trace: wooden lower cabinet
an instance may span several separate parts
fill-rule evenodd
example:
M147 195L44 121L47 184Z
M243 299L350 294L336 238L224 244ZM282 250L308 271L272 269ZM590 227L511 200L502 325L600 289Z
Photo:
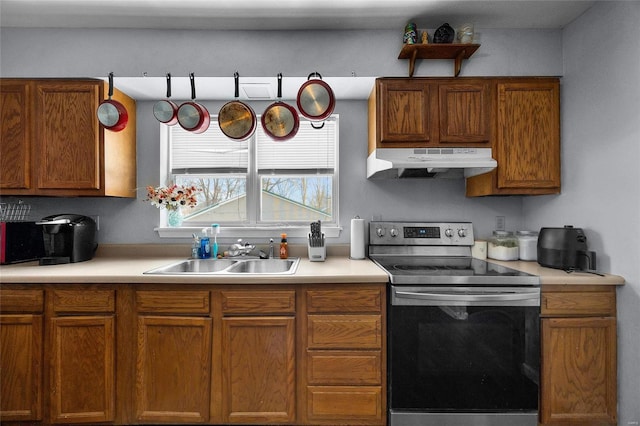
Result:
M204 423L209 421L209 414L211 387L212 320L209 316L209 291L136 291L137 320L137 350L135 370L135 393L136 421L143 423L165 422L176 423Z
M41 314L0 314L0 420L7 421L36 421L42 419L42 362L43 318Z
M617 425L616 316L615 287L597 286L582 287L570 286L549 286L543 288L541 309L542 317L541 337L542 341L541 396L540 425L557 426L588 426Z
M301 397L305 408L303 424L358 425L362 424L381 425L386 424L386 353L385 286L360 286L320 286L308 288L305 295L304 329L306 333L304 344L304 375L302 381L304 393Z
M291 317L258 317L244 317L224 318L222 330L222 376L223 420L229 423L253 424L274 423L280 424L295 422L295 319Z
M52 318L50 323L52 344L51 349L50 391L51 423L89 423L114 421L115 413L115 341L114 336L115 318L112 314L105 316L77 316Z
M296 292L292 290L275 290L267 291L258 289L254 291L227 290L221 291L220 298L222 317L221 344L220 348L221 362L221 414L223 423L244 424L279 424L296 423Z
M0 287L0 319L1 369L0 421L3 425L100 424L195 424L386 425L386 350L385 307L386 283L374 284L272 285L140 284L11 284Z
M82 290L56 289L49 292L48 319L48 341L47 345L49 362L49 393L50 419L51 423L85 423L108 422L115 420L115 351L116 347L115 328L115 290L103 289L88 289Z

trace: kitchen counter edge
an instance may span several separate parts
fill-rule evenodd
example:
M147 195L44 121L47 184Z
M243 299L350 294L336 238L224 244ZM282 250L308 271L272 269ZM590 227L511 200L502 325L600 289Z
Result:
M297 271L294 275L215 275L189 276L167 275L144 275L145 271L188 258L189 246L177 244L165 245L157 244L101 245L92 260L72 264L41 266L36 262L30 262L0 266L0 283L173 283L196 284L258 284L353 283L381 283L388 282L388 274L369 259L357 260L349 259L349 245L328 246L326 262L311 262L306 256L306 246L290 245L290 256L302 258ZM538 276L542 285L624 285L626 279L617 275L607 274L603 276L582 272L572 272L544 267L535 262L521 261L503 261L488 259L486 261Z
M0 266L0 283L6 284L13 283L145 283L160 284L164 283L181 284L297 284L320 283L388 283L388 274L369 259L357 260L348 259L348 247L336 246L330 249L324 262L310 262L306 255L306 246L302 247L290 246L290 256L301 258L296 273L291 275L253 275L249 274L219 275L148 275L143 272L162 266L187 259L190 248L184 245L101 245L93 259L88 261L61 265L40 266L37 261Z
M544 267L536 262L528 261L502 261L491 259L487 259L488 262L497 264L523 272L539 276L541 285L614 285L619 286L625 284L625 279L621 276L609 274L600 274L604 276L591 273L574 271L568 272L563 270Z

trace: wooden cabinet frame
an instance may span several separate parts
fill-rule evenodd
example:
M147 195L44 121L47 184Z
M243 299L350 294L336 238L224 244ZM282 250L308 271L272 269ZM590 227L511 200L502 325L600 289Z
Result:
M543 286L541 305L541 349L542 353L540 393L541 397L540 422L541 426L597 426L617 424L617 350L615 286Z
M386 337L385 312L386 284L260 285L152 284L77 284L12 284L2 287L0 326L3 345L2 369L9 367L5 342L17 340L28 343L19 354L21 374L33 383L16 399L5 399L4 390L15 385L15 376L2 376L2 424L20 420L45 424L70 423L137 424L160 423L217 424L370 425L386 425Z
M96 113L97 108L101 101L107 98L107 83L97 79L0 79L0 177L0 195L100 196L136 197L136 102L116 89L112 98L124 104L129 116L127 127L119 132L109 131L99 124Z

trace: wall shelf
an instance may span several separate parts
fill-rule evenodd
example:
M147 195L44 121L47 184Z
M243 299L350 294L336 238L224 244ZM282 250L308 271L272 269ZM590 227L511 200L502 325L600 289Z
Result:
M454 76L457 77L460 72L462 59L468 59L480 46L480 44L404 44L397 59L409 59L409 77L413 77L416 59L454 59Z

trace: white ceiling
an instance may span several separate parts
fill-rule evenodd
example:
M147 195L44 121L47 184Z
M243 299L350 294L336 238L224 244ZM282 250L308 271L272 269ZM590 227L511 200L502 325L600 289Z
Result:
M594 1L580 0L567 1L557 0L518 0L512 1L456 0L213 0L0 0L0 25L4 27L101 28L131 28L247 30L374 29L401 29L409 21L419 22L422 28L435 28L445 22L473 22L476 26L484 28L561 28L576 18L592 5Z

